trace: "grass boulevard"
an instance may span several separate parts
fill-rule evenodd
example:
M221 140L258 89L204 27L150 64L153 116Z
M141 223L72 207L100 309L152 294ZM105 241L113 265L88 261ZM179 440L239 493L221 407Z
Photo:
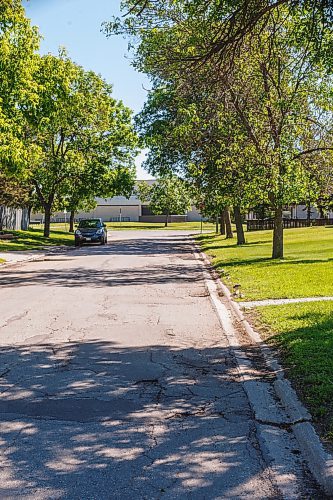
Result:
M14 235L14 239L10 240L0 240L0 252L27 251L41 249L47 246L57 246L64 245L68 246L73 245L74 242L73 235L58 229L53 229L49 238L45 238L41 229L31 228L27 231L6 231Z
M304 229L292 229L285 231L285 259L273 261L269 259L272 231L260 231L246 234L247 244L238 248L234 241L210 234L197 236L202 249L211 259L213 265L219 272L223 280L231 290L235 283L240 283L244 301L286 298L322 297L333 295L333 276L332 259L333 227L311 227ZM257 307L247 312L248 319L260 332L262 337L277 349L288 375L304 402L311 411L322 437L327 444L333 446L333 302L319 302L263 306Z

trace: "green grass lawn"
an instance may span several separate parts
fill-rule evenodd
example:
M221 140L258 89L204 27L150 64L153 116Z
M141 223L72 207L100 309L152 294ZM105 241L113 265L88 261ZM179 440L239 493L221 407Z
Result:
M333 228L318 227L285 230L285 260L270 260L272 241L272 231L246 232L247 245L237 247L235 239L227 241L224 237L212 235L203 235L198 237L203 251L212 257L212 263L219 271L226 284L231 288L236 283L240 283L245 300L256 300L270 298L289 298L333 295Z
M65 232L53 229L50 235L50 238L44 238L42 228L36 229L30 228L30 231L9 231L13 234L18 237L12 240L0 240L0 252L15 251L22 251L38 249L46 246L69 245L74 245L74 239L73 235Z
M310 228L285 230L285 260L270 260L272 244L272 231L246 232L247 245L237 247L235 240L226 240L223 236L205 235L197 237L203 249L212 259L213 265L219 270L225 283L231 288L236 283L240 283L246 299L287 298L318 296L333 296L333 227ZM267 341L278 349L288 376L293 382L301 397L312 413L324 438L332 445L333 441L333 302L319 302L303 303L274 306L261 306L247 313L249 318Z
M282 361L287 370L287 374L294 384L305 403L309 408L315 420L320 426L322 434L333 445L333 302L316 302L314 303L292 304L280 306L258 307L255 312L255 322L264 337L280 350Z

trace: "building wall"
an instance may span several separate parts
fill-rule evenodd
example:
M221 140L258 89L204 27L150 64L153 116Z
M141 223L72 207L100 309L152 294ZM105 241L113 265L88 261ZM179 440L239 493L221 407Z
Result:
M284 210L284 212L286 216L288 212L290 213L289 217L297 219L306 219L307 217L307 210L306 205L302 204L296 204L298 205L294 205L290 206L289 210ZM320 214L317 208L313 207L311 207L311 219L316 219L320 218ZM253 213L253 211L251 211L247 214L246 219L248 220L257 219L257 214ZM329 212L327 215L328 218L333 218L333 212Z
M200 212L197 210L195 206L192 206L191 210L187 212L187 221L190 222L194 222L201 221L202 216ZM204 217L203 218L204 220Z
M96 197L97 207L89 212L84 212L82 211L76 214L77 219L93 217L100 218L105 222L118 221L120 217L120 209L122 219L129 219L133 222L137 222L141 220L142 215L151 215L142 213L142 205L146 205L146 203L142 204L138 197L133 195L128 199L123 196L118 196L106 199ZM187 221L201 221L201 215L195 207L191 207L193 208L186 214L182 216L182 220L186 220L186 216L187 214ZM64 220L65 216L63 212L53 213L52 220ZM43 220L44 216L40 213L35 213L31 215L31 220ZM153 216L156 220L150 219L151 222L159 222L158 216ZM147 180L146 182L151 185L156 181L153 180ZM69 219L69 213L65 218Z
M305 205L296 205L292 211L292 216L293 218L302 219L306 219L307 217L307 209ZM319 212L315 207L311 207L311 219L315 219L320 217Z
M141 221L139 222L152 223L165 223L166 217L166 215L148 215L146 216L141 216L139 220ZM181 222L187 222L187 216L185 215L171 215L169 216L168 217L168 223Z
M15 208L3 206L0 206L0 227L3 227L3 229L14 230L24 230L28 229L27 223L28 219L28 210L25 208Z
M138 205L103 205L99 205L89 214L78 214L77 217L79 218L89 216L87 217L91 217L93 212L93 217L100 217L104 222L108 222L117 221L121 219L129 219L130 221L137 222L141 214L141 207Z
M121 212L121 218L126 220L126 219L136 223L139 219L141 213L141 209L139 205L127 206L103 205L98 205L96 208L88 212L84 212L82 211L75 214L75 219L92 218L101 218L105 222L119 221ZM64 220L65 216L64 212L57 212L52 215L51 222L59 222ZM45 216L41 213L34 213L31 217L32 220L43 220ZM67 222L69 219L69 215L67 212L66 217Z

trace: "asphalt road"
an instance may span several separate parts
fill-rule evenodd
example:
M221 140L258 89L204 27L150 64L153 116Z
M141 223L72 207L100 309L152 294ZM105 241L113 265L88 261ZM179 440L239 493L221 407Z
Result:
M44 260L0 270L0 498L63 499L150 499L281 498L259 442L252 411L236 370L233 355L210 300L201 270L191 251L191 245L184 232L132 232L110 233L108 246L92 246L52 255Z

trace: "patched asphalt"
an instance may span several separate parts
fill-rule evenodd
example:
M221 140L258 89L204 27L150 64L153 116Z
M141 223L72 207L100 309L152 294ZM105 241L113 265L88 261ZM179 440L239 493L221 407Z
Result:
M230 341L222 328L208 292L201 268L194 256L186 233L168 231L110 232L108 245L85 247L12 268L0 269L0 498L71 499L136 498L140 499L181 498L206 499L225 498L274 499L283 498L288 482L293 481L294 498L323 498L309 474L294 439L281 424L274 400L268 400L276 419L269 425L259 419L249 400L249 388L244 386ZM279 450L275 464L270 457L272 448ZM257 395L257 376L250 386Z

